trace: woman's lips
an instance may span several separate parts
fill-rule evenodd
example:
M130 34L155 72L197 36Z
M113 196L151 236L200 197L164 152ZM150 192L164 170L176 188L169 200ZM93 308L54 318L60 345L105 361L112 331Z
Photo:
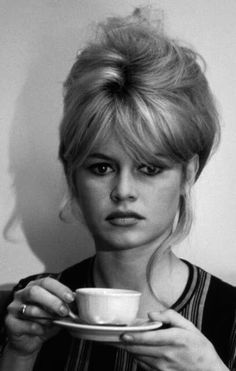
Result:
M128 218L114 218L109 220L109 223L116 226L121 226L126 227L130 226L135 225L138 223L138 219L134 218L130 218L130 217Z
M129 211L130 212L113 212L107 216L106 220L109 221L110 224L117 226L121 226L125 227L135 225L137 224L139 220L141 220L145 219L144 217L137 213Z

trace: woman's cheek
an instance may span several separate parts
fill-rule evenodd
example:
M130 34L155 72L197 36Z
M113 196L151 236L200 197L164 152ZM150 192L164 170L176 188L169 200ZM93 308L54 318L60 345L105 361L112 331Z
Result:
M87 214L94 213L95 215L99 209L100 211L104 203L104 201L107 197L107 195L104 188L100 187L96 187L95 184L86 184L88 185L84 185L83 190L82 188L78 198L80 206L84 213Z

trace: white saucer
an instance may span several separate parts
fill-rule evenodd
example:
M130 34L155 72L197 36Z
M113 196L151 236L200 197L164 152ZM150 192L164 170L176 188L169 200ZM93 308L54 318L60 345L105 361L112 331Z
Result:
M68 319L61 320L54 320L53 323L68 329L72 336L83 339L104 342L120 342L120 335L125 332L141 332L155 330L161 327L163 323L155 321L151 321L144 319L137 319L133 325L129 326L113 326L91 325L76 323L72 321L74 320Z

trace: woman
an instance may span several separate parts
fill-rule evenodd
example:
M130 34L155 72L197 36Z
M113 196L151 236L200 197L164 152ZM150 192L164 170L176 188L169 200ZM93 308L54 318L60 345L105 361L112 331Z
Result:
M189 231L191 223L190 191L216 146L219 138L219 121L213 98L201 66L202 60L194 51L169 38L162 32L147 21L139 9L131 17L110 19L100 27L100 36L78 55L65 84L64 113L60 128L60 142L59 155L63 165L75 214L80 212L94 239L97 254L58 274L34 276L21 281L17 287L6 317L5 323L8 335L8 341L3 352L1 370L143 370L222 371L235 369L235 288L193 265L176 257L170 247L179 243ZM74 338L46 320L28 319L27 316L68 316L68 305L74 301L73 290L85 286L131 288L142 292L139 317L161 321L164 325L162 329L133 334L123 333L118 346Z

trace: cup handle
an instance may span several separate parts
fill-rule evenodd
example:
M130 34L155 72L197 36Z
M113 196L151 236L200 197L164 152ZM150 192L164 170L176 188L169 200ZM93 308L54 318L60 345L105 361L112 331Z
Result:
M69 309L68 313L68 317L69 317L75 321L81 321L81 320L78 315L77 315L73 312L69 306L68 307L68 311Z
M78 322L83 324L87 323L87 322L81 319L79 315L74 312L73 303L70 303L72 304L72 309L70 304L68 304L67 303L68 313L67 317L71 318L73 321Z

